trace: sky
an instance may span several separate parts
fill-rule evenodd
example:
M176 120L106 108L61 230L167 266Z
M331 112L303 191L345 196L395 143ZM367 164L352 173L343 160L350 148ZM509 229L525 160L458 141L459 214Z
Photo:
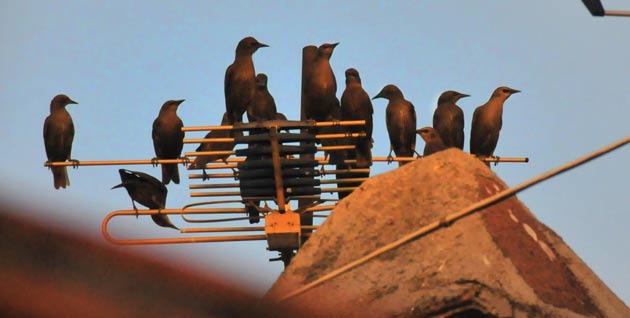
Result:
M269 76L269 89L279 109L291 119L299 118L302 47L340 41L330 61L338 81L338 97L344 90L343 72L352 66L360 72L364 89L373 97L387 84L396 84L416 107L418 127L429 126L439 93L451 89L472 95L457 102L466 115L466 151L473 109L487 101L494 88L504 85L523 91L506 101L500 140L495 154L505 157L529 157L528 164L504 163L492 168L511 187L630 135L630 62L630 18L593 18L579 0L489 1L271 1L0 1L0 103L2 107L0 148L9 150L0 159L2 199L39 207L41 212L25 216L50 225L103 241L99 228L104 217L112 211L131 208L126 191L109 189L119 183L118 168L126 168L160 176L159 166L85 167L69 171L71 187L55 191L51 174L43 165L46 159L41 130L53 96L63 92L80 104L67 106L76 127L72 157L81 160L149 159L154 156L151 137L152 123L165 100L186 99L177 112L187 126L218 125L224 111L223 80L226 67L233 62L236 43L248 35L270 46L254 54L255 69ZM520 198L540 220L554 230L626 304L630 304L630 241L627 228L630 223L629 169L630 147L625 148L519 194ZM249 242L121 247L204 271L217 273L263 294L282 271L282 263L267 261L277 254L265 251L266 242ZM148 218L112 220L111 232L118 237L180 237L176 231L156 227ZM386 100L374 100L374 156L386 156L389 146L385 123ZM169 185L168 208L176 208L201 200L189 197L188 184L197 182L183 177L180 185ZM609 9L630 10L626 1L603 1ZM372 169L373 175L393 170L395 166L377 162ZM187 137L202 138L204 133L187 133ZM179 226L185 225L179 217L170 217ZM186 145L183 151L193 151L197 145ZM180 175L188 174L180 165ZM418 149L424 145L418 137Z

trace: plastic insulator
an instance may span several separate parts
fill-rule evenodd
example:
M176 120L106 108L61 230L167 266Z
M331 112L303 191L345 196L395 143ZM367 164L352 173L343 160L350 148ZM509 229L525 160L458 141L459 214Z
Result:
M275 181L272 177L268 179L240 180L240 188L243 189L271 187L275 187ZM287 179L283 179L283 183L284 187L312 186L311 187L320 185L320 180L312 178L289 178Z
M283 146L285 145L279 147L279 151L281 156L285 156L289 154L315 154L317 151L317 147L313 146ZM272 150L270 146L260 146L256 147L252 147L241 149L237 149L234 153L238 156L266 155L271 156Z
M274 174L273 169L258 169L256 170L245 170L239 171L239 180L263 179L268 178L273 178ZM311 168L287 168L282 170L282 178L294 178L298 177L303 178L313 178L318 173L315 169Z
M291 159L281 158L280 163L282 168L303 167L309 168L319 165L318 160L308 159ZM273 169L273 163L271 159L265 159L261 160L255 160L242 162L238 163L238 169L240 170L265 169Z

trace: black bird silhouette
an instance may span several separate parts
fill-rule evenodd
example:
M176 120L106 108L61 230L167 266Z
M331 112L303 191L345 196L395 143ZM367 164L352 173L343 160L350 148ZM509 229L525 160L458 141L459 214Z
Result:
M185 133L180 129L184 126L182 120L178 117L176 112L179 106L185 100L169 100L163 104L157 117L153 123L152 136L156 157L154 159L176 159L180 157L183 147L183 140ZM178 185L180 181L177 164L162 164L162 182L167 185L171 181Z
M43 128L43 136L48 162L64 162L68 160L72 161L75 169L79 162L71 158L71 151L75 131L72 119L65 107L69 104L78 104L66 95L58 94L52 100L50 106L50 114L45 120ZM70 184L66 166L60 167L50 167L54 180L54 185L55 189L64 188Z
M437 152L444 150L448 148L442 141L440 136L434 128L430 127L424 127L415 131L421 136L425 143L423 155L425 157Z
M311 119L317 121L324 121L330 118L335 106L339 107L339 102L336 96L337 86L335 76L330 64L330 59L334 49L339 43L332 44L326 43L319 46L317 55L308 68L308 72L305 77L304 97L304 110L306 119Z
M357 127L349 126L346 132L365 132L366 136L355 139L356 150L349 152L349 159L357 159L356 167L361 168L371 167L372 163L372 156L371 152L372 144L373 116L373 107L369 96L362 87L361 83L361 79L357 70L353 68L350 68L345 71L346 81L346 87L341 98L341 120L345 121L354 120L365 120L366 124L364 127L356 126Z
M386 122L390 143L390 151L388 155L388 163L392 161L391 151L394 151L397 157L412 157L415 152L416 136L416 113L413 104L405 99L400 89L394 85L390 84L384 87L373 99L380 98L384 98L389 100L386 110ZM399 162L400 167L408 162Z
M201 155L196 157L193 163L187 169L202 169L203 173L202 179L205 181L209 178L205 170L206 164L217 160L221 160L227 164L227 159L230 155ZM205 143L201 143L196 150L198 152L221 151L232 151L236 143L232 142L223 142L215 143L207 142ZM206 134L205 139L215 138L235 138L243 135L242 130L212 130ZM221 122L221 126L227 126L232 125L228 117L228 113L224 113Z
M464 114L462 110L456 103L459 99L470 96L470 95L460 93L455 91L450 90L442 93L438 100L438 104L433 116L433 127L437 132L446 147L455 147L463 150L464 142Z
M137 214L138 210L135 205L134 201L150 209L155 209L160 210L165 208L167 193L167 189L164 184L154 177L145 173L123 169L118 169L122 183L111 188L113 189L123 187L126 189L132 201L132 205ZM154 223L162 227L169 227L175 229L179 229L172 224L167 214L155 214L150 216Z
M476 108L473 115L470 144L470 152L481 158L493 156L499 138L499 134L502 127L502 118L504 102L513 94L521 92L518 90L504 86L495 89L488 102Z
M226 111L232 123L242 122L242 116L247 110L253 98L255 89L255 70L252 56L260 47L268 47L268 45L258 42L254 37L246 37L239 42L236 49L235 60L226 70L225 76L224 87Z
M250 105L247 109L247 115L249 123L260 121L271 120L276 119L276 115L277 111L275 102L273 96L269 93L267 84L268 82L268 77L264 73L260 73L255 77L256 86L254 96Z

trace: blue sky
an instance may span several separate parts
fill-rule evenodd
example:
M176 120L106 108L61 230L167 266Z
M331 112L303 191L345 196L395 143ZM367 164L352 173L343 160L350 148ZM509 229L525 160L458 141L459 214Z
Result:
M3 109L0 148L9 150L0 160L2 198L40 206L45 213L30 216L55 227L64 227L101 240L100 223L110 211L131 208L126 192L109 188L120 181L115 167L84 167L69 172L71 185L67 190L54 191L51 173L42 165L46 159L41 130L53 96L64 92L80 104L68 106L77 130L72 155L78 160L147 159L154 157L150 126L164 100L186 98L178 113L187 126L218 124L224 110L223 81L225 69L233 60L236 43L249 34L270 46L255 53L255 70L269 75L269 88L280 110L290 118L299 118L301 51L303 45L340 42L330 62L337 76L339 97L343 90L343 71L352 66L360 71L367 94L374 96L385 84L396 84L416 106L419 127L430 125L437 97L444 90L452 89L472 95L458 103L465 111L467 135L474 108L484 103L497 86L506 85L524 91L506 101L504 124L496 154L508 157L528 156L530 164L502 164L492 169L512 186L629 135L630 101L630 41L630 18L592 18L580 1L425 1L421 2L329 1L305 2L113 1L0 1L0 84ZM626 303L630 303L630 241L626 230L630 220L629 180L630 149L626 148L522 193L519 198L545 223L556 231L571 247ZM223 271L227 277L264 293L282 270L282 264L266 262L276 255L265 250L265 242L123 247L188 265L202 271ZM113 233L138 237L175 236L175 231L155 227L147 218L112 222ZM386 101L375 100L374 155L385 156L389 147L384 118ZM187 178L178 186L169 185L168 208L199 201L188 197ZM158 176L160 169L149 166L126 166ZM630 9L626 2L605 1L610 9ZM375 175L395 168L382 163L372 168ZM192 151L197 146L187 145L184 151Z

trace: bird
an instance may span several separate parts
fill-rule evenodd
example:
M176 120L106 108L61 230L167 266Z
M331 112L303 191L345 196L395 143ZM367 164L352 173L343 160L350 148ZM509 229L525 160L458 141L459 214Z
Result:
M277 111L275 102L273 96L269 93L267 85L268 79L267 74L261 73L256 75L255 82L256 83L255 92L251 103L247 110L247 116L250 123L256 122L276 119L276 115Z
M179 159L183 148L183 140L185 133L180 129L184 126L182 120L178 117L176 112L180 104L186 100L169 100L164 103L157 117L153 123L152 136L154 148L156 156L153 160L160 159ZM172 180L175 184L179 184L180 180L177 164L162 164L162 183L169 184Z
M350 68L345 71L346 83L346 87L341 98L341 121L360 120L366 120L365 126L349 126L347 132L365 132L366 136L355 139L356 151L349 151L349 159L357 159L356 167L361 168L371 167L372 163L372 157L371 152L372 144L373 116L373 107L369 96L362 87L360 75L355 68Z
M308 45L303 48L302 53L302 65L301 88L301 120L306 120L306 114L305 109L307 102L307 83L310 78L311 71L315 62L317 58L318 51L318 47L314 45Z
M234 62L226 69L224 84L224 90L226 107L226 111L232 123L242 122L242 116L247 110L254 96L255 88L255 70L252 56L260 47L268 47L268 45L258 42L254 37L244 37L237 45Z
M505 101L513 94L521 92L506 86L502 86L495 89L489 100L483 105L476 108L473 114L470 144L470 152L480 158L491 157L497 145L500 131L502 127L502 120L503 108Z
M132 205L137 215L138 211L134 201L150 209L158 209L158 214L150 215L154 223L162 227L169 227L175 229L179 229L172 224L167 214L161 214L160 210L165 208L167 193L167 189L165 185L153 176L145 173L123 169L119 169L120 178L122 183L114 186L111 189L123 187L126 189L132 201Z
M318 47L317 54L314 60L310 64L305 80L304 95L304 104L305 120L325 121L331 116L331 112L335 111L334 107L340 105L336 95L337 87L335 75L330 64L330 59L335 48L340 43L324 43Z
M470 95L457 92L458 91L449 90L442 93L439 98L437 103L437 107L434 112L433 117L433 127L437 132L446 147L455 147L463 150L464 144L464 114L462 110L456 103L459 99L470 96Z
M415 152L416 136L416 113L413 104L404 98L403 94L397 86L390 84L384 87L373 99L384 98L389 100L386 110L386 124L390 141L390 151L387 158L389 164L393 159L391 154L393 150L397 157L412 157ZM408 162L399 162L400 167Z
M286 115L282 114L284 113L277 112L275 118L277 120L282 120L286 121L288 120L286 116Z
M425 144L423 155L425 157L437 152L444 150L448 148L443 142L438 132L434 128L430 127L424 127L415 131L420 135L423 140L424 140Z
M207 181L208 176L205 170L206 164L217 160L221 160L227 164L227 159L230 155L198 155L190 166L187 169L202 169L203 173L202 179ZM196 150L198 152L221 151L232 151L236 143L234 142L209 142L201 143ZM242 136L243 134L241 130L212 130L206 134L205 139L214 138L234 138ZM221 126L228 126L232 124L226 111L223 115L221 122Z
M73 162L75 169L79 164L78 160L71 159L71 152L73 140L75 132L72 118L65 107L70 104L79 104L63 94L58 94L52 100L50 106L50 115L45 118L43 129L43 135L47 159L47 163L56 162L64 162L68 160ZM55 189L64 188L70 185L69 179L66 166L60 166L56 167L50 167L53 175Z

